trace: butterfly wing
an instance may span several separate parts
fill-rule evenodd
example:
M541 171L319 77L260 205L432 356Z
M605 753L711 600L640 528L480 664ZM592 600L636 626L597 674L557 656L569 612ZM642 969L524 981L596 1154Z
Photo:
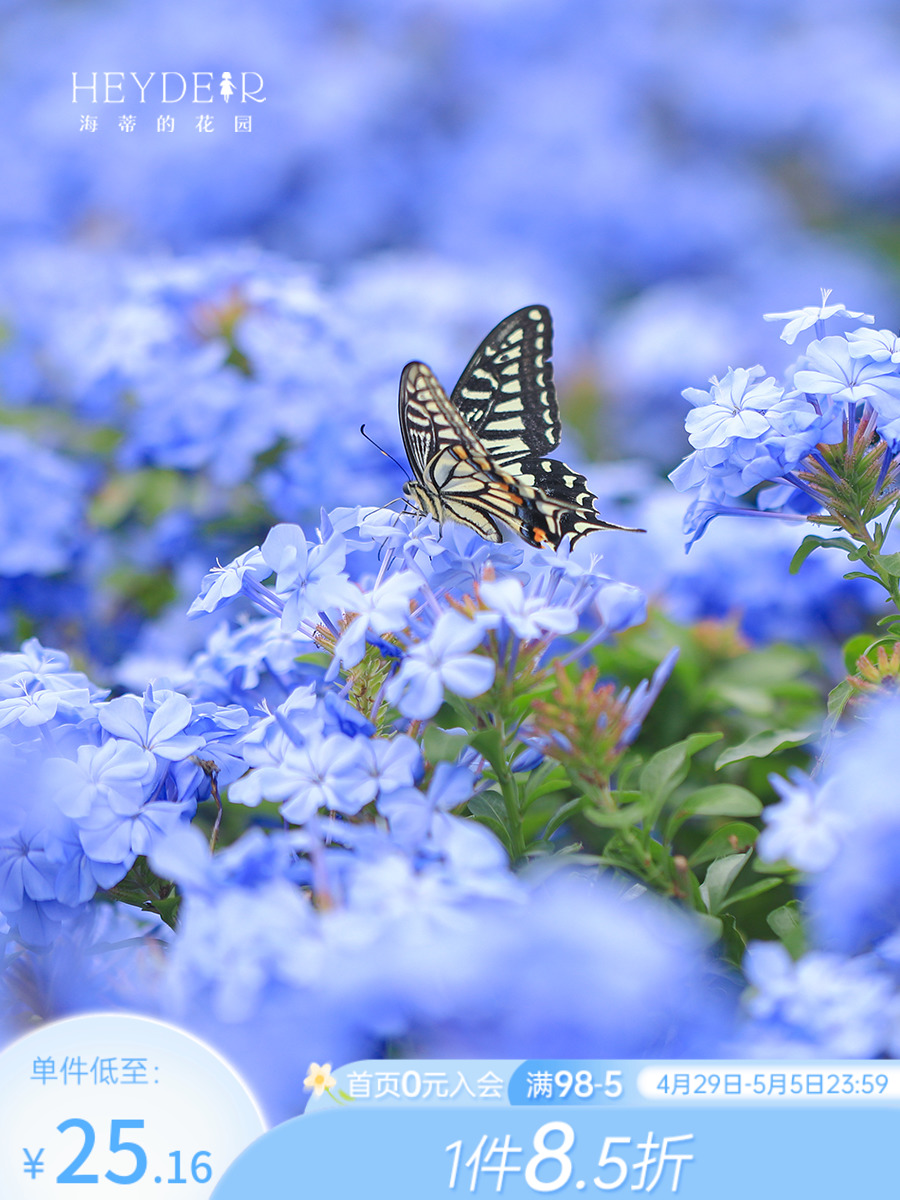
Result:
M559 460L534 456L520 460L515 466L515 478L532 489L540 499L548 540L556 549L564 536L571 535L572 546L581 537L596 530L606 529L639 532L643 530L607 522L601 519L595 508L596 498L588 486L585 477Z
M405 367L401 377L399 407L401 433L414 478L404 486L404 492L420 510L442 522L449 517L477 531L489 541L499 542L503 539L489 508L479 501L493 483L493 473L478 440L449 400L438 380L425 364L413 361ZM479 461L484 463L487 473L478 466Z
M559 445L561 427L550 358L552 353L552 321L548 308L532 304L508 316L489 333L475 352L450 396L450 400L479 439L494 463L501 467L530 455L546 455Z
M402 436L414 478L403 490L418 508L441 522L449 517L475 530L492 542L503 540L496 521L502 521L532 546L557 546L568 535L573 541L596 529L627 529L601 520L594 507L596 500L584 477L560 461L542 457L559 444L560 422L549 358L552 351L552 323L548 309L535 304L510 315L483 339L449 398L429 367L415 361L407 365L401 378L399 412Z
M602 521L595 510L596 499L583 476L560 461L543 457L558 447L561 428L552 369L552 320L548 308L533 304L506 317L481 343L461 376L450 398L489 454L492 462L535 491L536 519L531 535L518 530L531 544L551 544L556 548L564 536L571 535L572 543L592 530L629 528Z
M399 399L399 421L404 448L415 480L421 485L425 482L428 465L440 447L453 439L450 427L443 415L444 405L439 402L446 399L446 393L432 372L423 363L411 362L404 369L401 376Z

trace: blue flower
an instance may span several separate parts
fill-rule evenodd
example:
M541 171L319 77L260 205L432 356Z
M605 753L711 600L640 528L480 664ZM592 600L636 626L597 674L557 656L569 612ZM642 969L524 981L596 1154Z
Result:
M685 512L681 531L686 535L685 551L689 551L696 541L701 537L712 520L719 515L751 515L755 510L742 508L732 505L724 505L708 499L698 499L693 501Z
M101 746L85 745L79 746L76 761L59 758L49 759L47 765L47 782L52 786L58 807L66 815L76 820L86 817L99 804L116 804L115 794L135 791L141 801L148 796L157 771L157 761L153 754L133 742L111 738Z
M735 437L753 439L769 431L769 422L763 414L781 398L784 390L770 377L758 382L765 373L761 365L748 369L730 369L720 382L715 376L711 379L712 387L707 393L694 388L686 388L682 393L694 406L685 423L691 445L700 449L712 446L724 446Z
M891 444L900 432L900 376L883 341L878 359L862 355L845 337L832 336L811 342L806 355L789 372L787 390L774 389L771 380L755 385L761 389L759 397L752 397L749 385L762 374L762 367L731 373L712 390L717 405L703 404L707 394L688 388L683 394L696 406L685 422L695 449L669 476L677 490L697 493L686 521L689 548L699 538L715 515L736 510L728 501L743 495L761 483L789 484L791 490L767 488L757 496L756 511L774 515L776 496L796 511L795 493L807 496L807 512L821 512L829 502L820 485L807 482L807 472L823 470L818 446L842 441L845 416L850 437L856 428L857 407L863 403L877 414L876 430ZM745 393L750 413L744 412Z
M643 590L631 584L610 580L601 584L592 605L600 623L599 627L604 636L641 624L647 619L647 596Z
M487 580L480 585L480 596L487 606L503 619L517 637L526 640L536 640L549 634L566 634L574 631L578 624L578 614L568 606L551 604L545 596L538 594L527 595L523 584L513 576L500 579Z
M256 804L263 798L280 803L284 818L295 824L304 824L321 809L354 815L377 795L377 783L370 771L365 739L337 733L321 738L307 738L301 745L287 744L278 765L260 767L234 784L230 791L230 798L239 803Z
M772 515L720 501L698 499L685 510L684 499L663 486L647 489L639 508L631 511L627 522L648 528L645 538L609 538L603 564L614 575L638 585L678 622L739 617L742 633L756 643L785 640L800 644L831 642L852 636L884 601L879 587L864 580L845 581L841 552L826 550L809 558L796 576L787 568L808 527L804 513L789 499L799 493L786 483L774 502L787 508ZM686 557L678 533L682 523L689 541L693 523L722 515Z
M27 727L46 725L58 718L72 721L92 717L97 712L97 703L106 693L95 687L83 673L69 670L69 657L58 651L46 649L35 637L24 642L19 652L0 655L0 728L17 722Z
M375 584L371 591L365 592L360 590L349 606L356 614L343 631L336 645L335 656L346 667L355 666L363 656L367 634L371 632L379 636L389 632L400 632L409 624L411 599L421 587L422 579L418 573L410 570L402 570L389 575Z
M27 692L23 690L20 694L0 700L0 729L15 722L27 727L44 725L53 720L59 709L61 697L59 693L49 691ZM82 694L87 700L87 692Z
M213 856L208 841L194 825L180 824L155 843L147 855L152 867L161 877L176 881L182 889L192 895L203 895L211 898L235 888L250 890L264 887L274 880L284 878L290 873L295 856L295 848L287 835L275 833L267 835L257 828L250 829L235 842Z
M115 737L130 741L151 751L159 758L168 761L177 761L197 752L205 744L202 736L187 733L186 728L193 718L193 709L186 697L172 690L151 685L142 699L132 695L126 695L107 702L98 712L98 719L105 730Z
M769 861L784 859L803 871L821 871L835 858L852 823L849 817L829 802L829 793L834 794L834 782L819 786L797 768L790 771L791 782L774 775L768 777L782 803L767 806L762 815L766 826L758 841L758 851L762 859Z
M470 653L483 641L485 630L483 623L450 611L441 613L428 637L409 650L397 673L388 684L386 695L404 716L419 719L429 718L435 715L442 704L445 688L465 698L477 697L490 687L494 679L495 663L483 655Z
M822 288L822 302L820 306L809 306L788 312L763 314L763 319L767 321L784 320L788 322L780 337L789 344L793 344L799 333L836 315L865 322L870 324L874 322L874 316L849 310L841 303L826 305L832 290Z
M865 362L858 356L852 356L847 340L843 337L833 336L809 343L805 358L810 367L794 371L794 382L796 387L811 394L828 396L836 401L854 405L869 400L879 412L884 405L890 410L883 415L897 416L900 411L900 378L894 363Z
M79 820L79 838L88 856L103 863L120 864L127 871L138 855L146 855L155 841L167 833L185 818L186 806L168 801L145 801L142 789L135 784L114 789L109 788L99 794L90 812Z
M900 933L900 802L894 782L896 774L895 745L900 699L890 696L869 707L865 722L860 722L826 760L814 787L801 777L795 777L794 787L778 785L785 802L774 810L771 829L762 834L761 848L765 854L783 854L809 872L807 899L812 935L817 948L842 954L866 953Z
M422 752L418 743L407 735L396 734L390 738L373 738L369 743L373 761L373 774L377 781L378 791L382 797L402 788L413 785L421 776L423 769Z
M705 959L702 940L689 922L649 897L629 902L605 886L597 887L569 875L532 888L516 902L482 904L474 911L474 923L447 930L438 947L421 948L427 956L419 971L436 970L438 953L454 979L453 964L467 962L468 987L462 976L439 997L433 984L413 1018L417 1044L429 1055L516 1053L539 1056L645 1057L712 1053L726 1031L730 1005L729 988Z
M0 911L11 914L22 908L26 898L34 901L51 900L55 895L55 880L59 868L48 852L47 845L49 835L46 829L26 826L13 837L5 838L0 845Z
M618 699L627 701L623 718L624 729L616 749L631 744L637 736L644 721L671 674L679 655L679 647L674 647L657 666L650 681L642 680L629 697L625 692Z
M8 970L28 979L28 988L18 992L14 985L7 989L7 1014L26 1024L34 1020L36 1013L58 1016L76 1011L106 1011L126 1008L141 1012L155 1007L154 999L164 961L163 950L174 934L158 917L128 905L105 903L72 909L60 923L44 922L49 937L29 939L35 950L17 950Z
M225 567L217 567L204 577L200 593L190 605L189 616L215 612L237 595L245 592L252 581L260 582L271 573L271 568L267 566L259 547L254 547L239 556ZM262 589L246 592L255 599Z
M321 698L320 714L322 721L322 731L327 734L337 732L353 737L361 736L370 737L376 731L373 723L361 713L341 695L328 691Z
M877 362L889 361L895 364L900 364L900 336L891 330L878 330L860 329L846 333L849 349L851 357L869 357Z
M68 821L57 826L46 844L48 859L58 865L54 885L55 899L75 912L92 899L99 888L107 889L112 887L122 879L131 863L130 856L127 861L103 862L90 858L82 845L78 823L74 821Z
M436 836L435 821L437 814L445 813L467 801L473 793L475 778L467 767L444 762L437 764L426 794L411 786L399 788L381 797L378 802L378 810L388 819L393 839L408 851L420 850L428 838Z
M286 598L282 621L284 629L297 629L306 619L339 607L352 608L356 595L345 570L346 546L343 538L336 533L324 544L309 544L300 526L281 524L274 527L267 536L261 548L262 556L267 566L277 575L275 591Z
M280 703L283 698L301 679L302 672L296 661L299 655L312 649L314 644L296 632L282 632L280 618L248 620L234 629L222 623L208 637L205 648L195 655L190 664L190 680L184 689L196 699L227 703L239 703L248 708L271 695L274 703Z
M825 1057L873 1058L891 1051L898 1008L892 981L872 958L848 958L835 954L809 952L795 963L781 944L755 942L748 949L743 966L752 989L744 1002L753 1022L745 1032L751 1051L761 1056L814 1055Z

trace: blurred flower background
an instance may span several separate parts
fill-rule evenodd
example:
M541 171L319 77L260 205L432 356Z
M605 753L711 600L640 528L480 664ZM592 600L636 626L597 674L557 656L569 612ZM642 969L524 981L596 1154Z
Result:
M806 530L801 523L720 517L686 559L681 528L687 502L665 478L688 451L682 390L761 360L778 376L797 356L761 317L816 302L821 288L894 328L900 299L900 16L889 0L637 0L625 6L596 0L257 0L157 0L6 0L0 7L0 640L0 700L12 781L42 770L27 730L53 730L55 816L3 812L0 907L9 919L8 1025L98 1002L154 1006L157 987L246 1066L277 1116L296 1111L308 1061L341 1061L397 1045L426 1054L702 1053L775 1042L879 1054L898 1044L851 999L872 983L894 996L891 968L850 957L871 949L863 918L841 932L827 879L868 853L867 826L815 888L824 963L847 978L847 1009L868 1034L819 1037L819 1015L774 1026L766 989L791 966L755 957L756 1008L735 1033L736 969L713 964L698 929L679 914L569 879L520 883L486 846L447 840L441 879L425 872L398 801L378 800L399 844L343 843L330 902L303 907L330 835L290 830L247 844L237 837L211 861L165 835L212 795L198 758L215 759L221 785L287 760L259 713L314 683L319 706L336 675L297 668L295 655L321 646L308 627L221 626L214 607L191 622L186 613L208 571L263 543L276 521L319 528L332 553L333 650L351 581L370 606L365 639L397 634L363 517L322 519L320 511L384 505L399 495L405 475L358 432L402 460L395 396L403 364L421 358L450 389L478 341L507 313L535 301L551 307L566 460L584 470L606 516L649 531L596 535L572 557L592 582L578 597L517 560L491 558L490 572L517 571L535 603L570 606L558 633L571 633L610 580L643 590L652 618L599 665L632 687L681 639L676 696L716 667L718 683L687 709L743 736L821 715L826 691L845 669L841 645L873 624L883 602L871 579L845 580L841 551L823 549L794 576L787 567ZM187 914L176 936L153 915L91 902L158 844L157 875L177 881ZM400 565L450 595L468 561L453 533L445 550L416 544ZM73 988L72 957L102 943L142 951L80 974ZM313 741L374 736L323 708ZM580 906L594 957L560 943L557 932ZM511 615L488 590L480 600L497 618L460 642L466 655ZM676 702L648 720L648 737L685 737ZM430 720L413 684L387 693L405 719ZM441 756L427 753L391 785L414 792ZM703 1004L662 1015L659 996L685 994L689 976ZM528 970L528 954L581 1001L569 1005ZM69 909L82 915L77 939L47 951ZM187 82L184 100L164 101L162 72L179 73ZM761 771L739 782L782 804ZM764 695L750 660L779 677ZM598 616L609 635L639 623ZM282 824L274 808L248 835ZM779 771L809 764L790 748ZM227 70L238 89L227 101L219 88ZM428 776L429 813L443 814ZM790 985L816 991L810 972ZM400 680L420 651L410 643Z

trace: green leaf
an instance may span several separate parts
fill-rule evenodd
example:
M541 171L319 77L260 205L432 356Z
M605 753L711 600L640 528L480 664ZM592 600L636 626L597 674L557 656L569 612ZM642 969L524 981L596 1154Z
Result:
M892 553L890 554L874 556L877 563L885 572L893 577L900 577L900 553Z
M870 572L862 571L849 571L842 576L847 580L862 578L868 579L884 587L882 579Z
M783 748L802 744L812 739L819 732L815 730L765 730L754 735L736 747L731 747L722 752L716 762L714 769L718 770L727 765L749 758L765 758Z
M617 805L622 807L628 804L632 804L637 803L645 799L644 794L639 791L618 789L613 794Z
M90 517L93 523L104 528L114 528L133 515L148 524L178 505L182 490L182 479L175 470L156 468L146 468L111 476L93 498L90 508Z
M798 901L793 900L767 914L767 923L788 951L794 960L799 959L806 950L806 937L801 915L801 909Z
M748 850L741 854L734 854L713 861L707 870L705 878L700 887L701 895L710 913L716 916L721 910L732 884L748 860L752 850Z
M721 944L725 960L739 966L743 961L746 949L746 940L733 914L724 911L721 917L722 923L722 929Z
M735 846L749 847L754 845L759 832L754 826L743 822L730 822L715 831L705 839L689 858L689 865L694 867L736 851Z
M640 788L649 801L646 817L649 824L653 824L666 801L671 794L687 776L691 758L701 750L722 738L722 733L697 733L658 752L646 763L640 774Z
M833 723L837 722L854 693L854 688L845 680L834 687L828 695L827 710L829 720Z
M701 893L701 886L697 877L693 870L689 870L680 882L686 882L689 889L689 894L688 898L695 912L704 916L710 916L706 912L706 906Z
M583 803L583 797L579 797L564 804L557 810L548 822L544 831L543 836L545 840L550 838L555 831L563 825L570 815L580 807Z
M754 817L761 813L763 806L760 800L745 788L730 784L716 784L699 789L681 801L667 824L666 839L670 840L684 821L692 817L702 816Z
M757 858L753 866L754 871L758 874L765 875L777 875L783 878L788 876L799 881L800 877L800 872L784 859L777 860L772 862L764 861Z
M491 789L480 793L470 799L467 806L471 814L497 834L506 845L508 838L506 808L501 793Z
M853 542L846 538L839 537L827 539L814 535L806 535L792 558L789 569L791 574L796 574L804 562L815 549L822 547L829 547L842 549L852 556L856 555L857 547Z
M595 807L584 809L584 816L593 824L602 828L623 828L636 825L645 819L646 809L646 804L643 800L639 803L631 804L619 809L611 811L602 810Z
M570 786L568 776L565 770L561 765L554 763L545 763L527 776L522 790L526 805L530 805L546 795L558 792L566 792Z
M497 761L505 763L505 759L502 736L499 730L495 728L487 728L480 731L470 738L470 745L496 768Z
M764 720L774 718L776 711L776 701L771 692L760 688L743 688L722 683L717 689L716 698L721 708L738 710L746 715Z
M469 743L469 735L464 732L451 732L430 723L425 730L423 740L424 757L428 762L433 763L444 761L455 762L462 751Z
M767 892L779 886L783 882L781 878L766 878L730 894L727 901L729 909L738 903Z

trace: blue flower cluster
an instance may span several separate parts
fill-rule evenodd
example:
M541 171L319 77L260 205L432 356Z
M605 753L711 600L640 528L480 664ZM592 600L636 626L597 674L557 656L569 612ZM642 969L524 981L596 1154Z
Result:
M518 1055L594 1056L711 1054L721 1045L732 1015L733 987L708 958L702 937L684 916L647 897L630 900L615 889L569 874L535 881L512 876L500 847L485 829L447 813L467 792L447 773L413 811L398 802L383 831L342 823L340 829L265 837L252 833L211 860L199 836L170 839L152 859L159 871L178 880L185 897L180 931L167 960L162 1013L221 1045L260 1094L274 1120L296 1111L303 1101L300 1080L312 1054L322 1050L342 1062L408 1047L427 1057ZM317 907L297 884L296 854L301 849L315 882Z
M861 457L878 435L879 475L869 493L886 508L895 486L900 410L900 360L896 336L886 330L876 332L862 327L845 335L824 335L824 321L836 317L873 323L874 316L848 310L841 304L827 304L828 293L823 291L822 304L791 312L766 314L768 320L787 319L782 339L792 344L802 331L815 327L816 337L789 370L782 385L758 366L728 371L721 381L714 377L707 392L691 387L683 393L693 406L685 423L694 452L669 476L677 488L694 496L684 524L688 547L702 535L712 518L724 514L765 514L800 522L829 509L828 478L840 487L841 478L819 449L845 441L848 455ZM755 503L747 508L736 501L755 491Z
M821 774L813 780L797 770L789 780L772 777L781 801L765 810L766 827L759 841L759 853L765 860L784 860L804 872L812 946L794 963L783 947L766 943L752 946L747 971L753 991L748 995L749 1042L763 1053L805 1053L858 1057L896 1056L900 1050L900 858L900 798L896 784L896 733L900 702L894 695L861 708L854 728L829 751Z
M0 824L0 909L10 930L25 945L46 945L81 916L98 889L113 888L157 839L194 813L198 801L209 796L211 776L228 783L244 769L235 748L247 722L247 713L238 707L196 703L158 682L141 697L130 695L109 699L80 672L72 671L67 656L30 640L19 653L0 655L0 725L4 783Z
M187 897L183 928L171 958L173 1015L188 1023L200 1008L221 1022L221 1037L241 1055L235 1023L264 1014L266 1027L279 1032L298 1011L307 1016L309 1040L292 1039L293 1080L313 1045L339 1056L375 1052L392 1040L429 1054L498 1053L500 1028L513 1046L649 1053L665 1042L675 1054L715 1044L726 1026L728 987L709 988L714 974L689 926L669 912L564 878L535 887L510 873L507 856L487 829L454 815L480 786L481 763L470 755L437 764L426 788L421 746L406 733L385 730L382 713L391 707L417 726L461 700L477 700L497 682L549 654L566 657L566 637L584 628L577 652L644 617L643 596L574 560L518 545L493 546L459 526L438 527L380 510L339 510L323 520L313 540L299 526L276 526L262 545L208 576L194 611L217 610L240 594L266 612L278 613L281 630L330 650L318 681L295 685L283 703L256 716L244 742L248 773L230 787L229 800L257 807L268 800L297 831L274 843L252 833L211 861L199 839L168 839L152 856L157 870L178 880ZM243 1066L279 1107L289 1112L299 1101L275 1034ZM359 704L363 668L371 678L367 719L338 692L321 689L341 665ZM651 1000L654 986L677 975L683 1003L664 1012ZM574 903L585 920L574 937L583 950L560 941L560 920ZM539 767L541 754L525 750L514 770ZM353 820L371 804L380 818L373 829ZM640 1018L625 997L635 986L643 995ZM321 917L295 884L311 887ZM555 1002L538 979L554 980ZM584 1006L571 1006L569 990L584 997ZM257 623L271 637L273 617ZM619 973L627 958L630 983Z
M280 619L282 632L308 637L310 645L329 646L335 655L325 678L334 678L339 667L356 668L370 645L392 669L383 686L384 699L408 719L427 720L439 712L446 689L469 699L485 693L495 680L495 662L477 652L491 635L510 672L515 671L521 642L550 645L558 637L575 632L582 620L591 626L590 636L578 644L577 653L583 655L598 641L645 618L645 600L639 589L617 582L561 552L553 556L523 545L489 543L453 522L441 530L430 518L421 520L384 509L341 509L323 517L313 542L299 525L276 525L262 544L208 575L191 612L215 612L239 595ZM478 607L469 611L459 606L469 597L477 597ZM373 721L382 696L374 698ZM260 581L275 575L272 588Z
M204 1030L254 1079L276 1117L298 1110L303 1066L317 1052L344 1059L375 1053L391 1042L431 1054L524 1052L622 1054L711 1052L728 1029L731 985L719 978L698 929L662 904L560 872L551 879L514 875L506 849L486 826L459 813L484 787L485 760L468 747L430 764L423 753L423 733L436 714L479 702L517 677L588 653L592 644L644 618L644 595L597 572L595 564L517 544L491 545L466 529L372 509L342 509L323 516L314 537L295 525L276 525L262 544L208 575L194 608L201 613L248 600L262 614L216 631L179 688L159 680L143 694L106 698L60 654L29 641L18 654L0 655L0 740L9 787L0 821L0 907L8 927L7 958L18 963L8 998L12 1015L25 1004L13 981L26 976L48 1010L60 1011L100 1002L142 1007ZM147 856L160 879L176 881L183 900L177 935L163 934L124 905L100 920L98 890L119 897L140 856ZM245 807L252 826L215 855L193 821L200 802L220 798L227 791L229 821ZM665 679L661 670L652 687L638 687L627 707L631 740ZM129 940L129 956L103 954L103 940L114 926ZM541 752L526 741L513 770L539 770ZM161 936L170 943L164 960L149 949ZM575 906L581 915L577 929L563 917ZM136 997L130 962L144 992Z

